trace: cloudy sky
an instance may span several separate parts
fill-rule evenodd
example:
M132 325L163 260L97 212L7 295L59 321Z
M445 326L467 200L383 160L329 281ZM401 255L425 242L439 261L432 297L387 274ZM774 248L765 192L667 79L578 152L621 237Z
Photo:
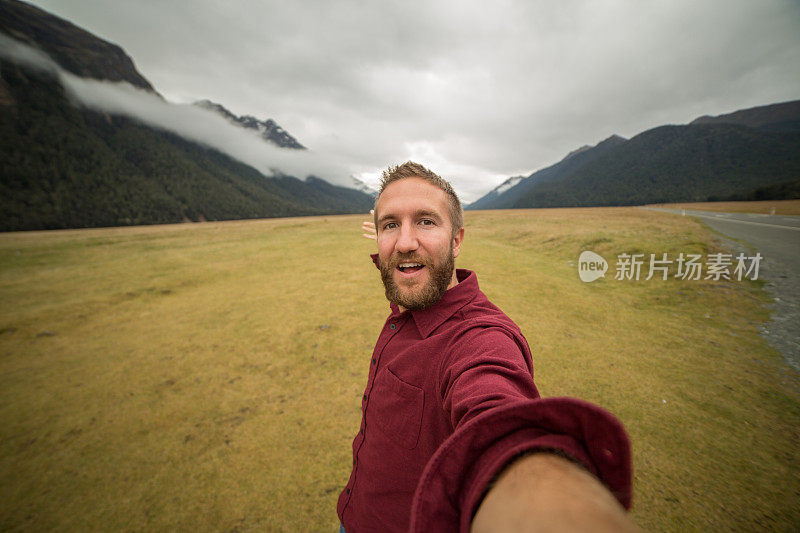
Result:
M382 1L146 0L32 0L34 4L125 48L140 71L167 100L183 104L208 97L237 113L272 118L310 149L345 162L351 173L374 185L381 168L410 159L424 163L451 181L466 202L473 201L509 176L526 174L556 162L572 150L616 134L628 137L662 124L682 124L700 116L800 98L800 2L793 0L551 1Z

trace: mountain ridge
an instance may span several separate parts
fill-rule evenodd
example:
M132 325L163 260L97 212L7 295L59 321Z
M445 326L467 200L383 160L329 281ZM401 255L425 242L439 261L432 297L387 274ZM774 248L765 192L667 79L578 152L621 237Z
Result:
M763 128L776 129L776 125L794 124L795 130L800 122L800 99L738 110L733 112L715 116L704 115L693 120L689 125L712 124L737 124L755 128Z
M281 173L272 178L222 152L127 117L75 106L56 73L3 58L0 68L0 231L73 228L310 215L367 212L374 202L370 196L352 188L335 186L314 175L303 180ZM35 10L46 23L38 26L49 46L70 42L69 32L76 34L72 52L52 58L65 70L81 75L89 71L93 78L105 80L103 68L119 79L133 63L122 50L65 21L54 23L53 16L18 1L0 1L0 25L6 29ZM246 116L241 127L266 131L270 123ZM37 35L27 21L15 36ZM80 59L67 70L64 57ZM47 28L56 28L56 38L46 34ZM139 88L147 89L148 81L136 83ZM97 54L108 53L98 61ZM132 83L130 79L113 80Z
M264 121L250 115L237 116L221 104L206 99L195 102L193 105L216 112L232 123L243 128L256 131L266 140L282 148L287 148L304 150L307 148L301 144L290 134L277 124L274 120L270 119Z
M68 21L29 4L9 0L0 1L0 32L41 50L49 56L65 70L80 77L118 82L123 81L152 93L158 94L152 85L137 69L133 61L120 46L98 37Z
M571 152L559 162L532 174L499 195L493 189L466 209L595 206L687 201L711 201L721 199L778 198L794 196L800 185L800 105L798 100L740 110L714 117L708 116L699 117L686 125L657 126L626 140L614 135L587 150L583 147Z
M511 178L476 201L468 205L465 209L498 209L513 208L518 200L539 184L557 180L606 152L613 147L626 141L623 137L613 134L596 145L591 147L587 145L571 152L558 162L550 166L535 172L526 177L519 179L509 187L509 181L516 178Z

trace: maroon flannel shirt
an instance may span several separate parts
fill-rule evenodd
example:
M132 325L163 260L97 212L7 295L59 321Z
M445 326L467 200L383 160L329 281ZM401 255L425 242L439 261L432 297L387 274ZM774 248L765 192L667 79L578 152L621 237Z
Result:
M337 503L338 517L348 533L371 531L469 531L471 521L493 476L518 454L536 450L557 450L583 465L606 485L625 508L630 508L632 476L629 440L620 422L609 413L587 402L570 398L540 398L533 380L531 352L519 328L479 290L476 274L468 270L457 269L458 285L448 290L437 304L425 310L400 312L394 303L372 354L367 385L363 395L361 427L353 442L353 465L350 478Z

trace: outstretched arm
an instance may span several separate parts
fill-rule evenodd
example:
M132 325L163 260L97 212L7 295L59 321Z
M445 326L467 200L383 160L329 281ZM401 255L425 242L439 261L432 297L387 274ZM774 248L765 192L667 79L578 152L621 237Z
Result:
M630 507L631 493L630 449L628 437L621 423L609 413L594 405L572 398L540 398L532 379L530 353L524 340L519 341L510 328L493 327L471 329L454 342L441 367L440 380L443 406L450 413L455 432L438 450L427 466L415 495L413 525L415 531L446 529L475 532L596 531L637 531L623 510ZM456 508L444 510L436 503L441 500L459 502Z
M604 486L589 472L565 458L552 453L542 452L523 456L510 464L499 476L482 501L472 521L471 533L538 532L634 532L638 530L620 504Z

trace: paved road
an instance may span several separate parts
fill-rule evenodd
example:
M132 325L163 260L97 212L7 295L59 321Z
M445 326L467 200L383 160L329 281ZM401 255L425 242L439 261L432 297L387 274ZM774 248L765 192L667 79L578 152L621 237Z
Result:
M767 280L767 288L774 298L773 315L770 321L762 329L762 333L773 346L780 351L788 363L796 369L800 371L800 216L746 214L742 213L725 213L675 209L645 208L696 217L713 229L723 234L746 242L761 254L762 258L759 278Z

